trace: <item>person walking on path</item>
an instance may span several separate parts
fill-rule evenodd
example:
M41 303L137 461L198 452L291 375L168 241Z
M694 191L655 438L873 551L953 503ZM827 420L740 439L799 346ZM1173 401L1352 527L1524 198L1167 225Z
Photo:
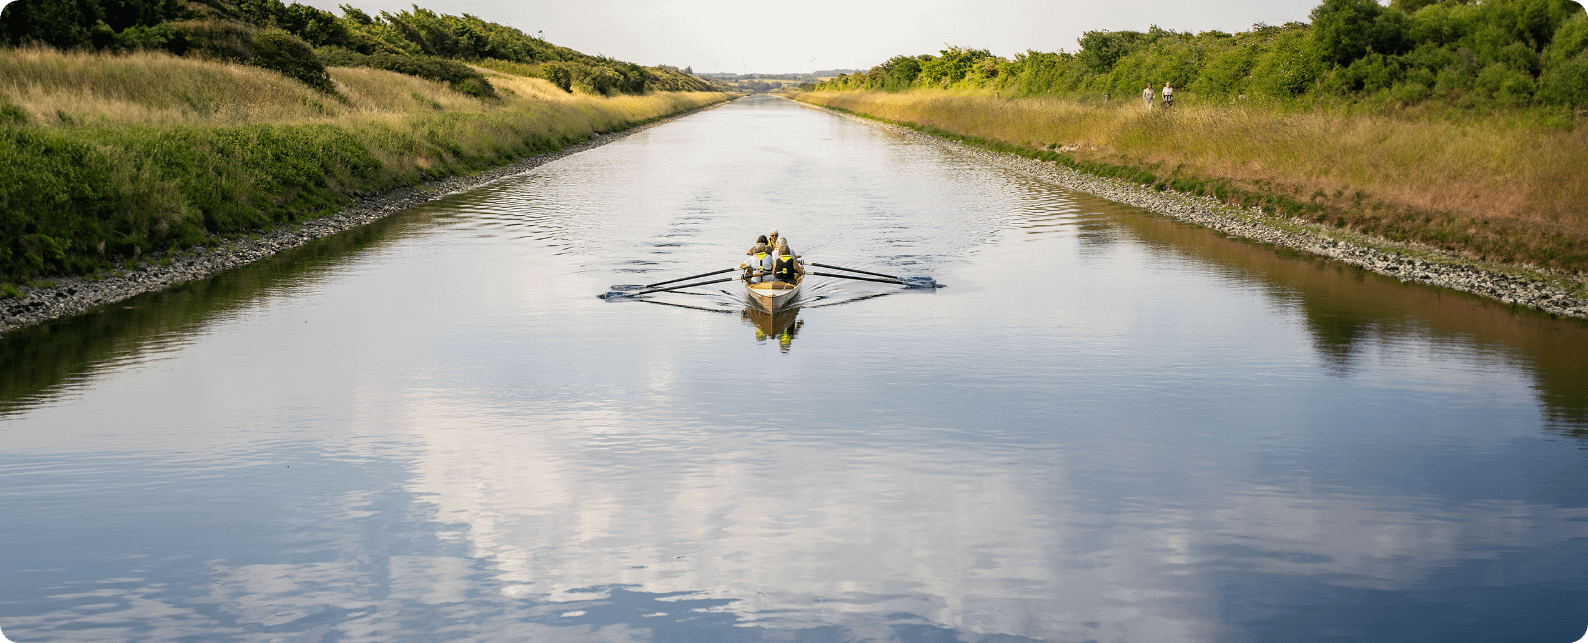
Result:
M1172 107L1173 101L1173 90L1169 82L1166 82L1162 90L1163 104L1165 109Z
M1142 92L1143 106L1144 110L1152 110L1154 99L1154 94L1150 83L1148 83Z

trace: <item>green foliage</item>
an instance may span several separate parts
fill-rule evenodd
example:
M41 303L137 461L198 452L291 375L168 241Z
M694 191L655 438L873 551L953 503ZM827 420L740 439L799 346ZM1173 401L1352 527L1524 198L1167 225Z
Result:
M482 74L465 64L430 56L407 56L382 53L367 55L340 48L324 48L317 51L318 57L330 66L357 67L369 67L397 72L447 84L457 91L479 98L493 98L497 96L494 88Z
M48 45L60 49L101 49L98 43L114 42L116 33L132 27L151 27L168 21L181 19L190 15L185 3L180 0L62 0L30 1L9 3L0 14L0 35L11 45L35 43Z
M306 42L281 29L264 29L254 34L253 48L255 57L252 63L258 66L276 71L327 93L334 93L334 88L324 66Z
M973 70L981 70L979 63L992 57L989 51L954 47L940 51L940 57L931 57L921 61L917 77L920 83L928 86L943 83L952 83L960 81L972 75ZM976 78L986 78L985 74L977 73Z
M331 13L307 5L293 4L286 7L277 20L277 26L298 36L314 47L332 47L353 48L359 44L348 24Z
M605 58L596 58L584 61L558 61L543 63L539 66L538 75L548 80L565 91L571 92L575 90L592 95L637 94L644 93L648 88L679 87L687 91L702 91L701 87L710 87L705 81L678 71L644 67Z
M1076 55L1076 59L1094 74L1105 74L1112 71L1118 61L1139 48L1145 42L1145 34L1131 31L1086 31L1078 41L1082 49L1080 53Z
M123 171L104 150L88 142L74 140L58 131L36 128L0 127L0 161L9 171L0 174L0 273L10 277L41 272L80 274L93 265L80 257L89 248L72 240L119 239L140 230L146 232L158 225L162 234L179 231L180 211L174 219L158 208L144 210L145 217L130 214L129 206L158 201L159 193L149 193L146 186L117 175Z
M1578 14L1565 22L1555 34L1543 57L1544 70L1541 74L1537 96L1545 102L1580 107L1588 106L1588 17Z
M11 103L0 100L0 126L8 126L26 125L29 120L27 113L17 106Z
M924 56L895 56L875 69L881 77L881 89L894 91L908 87L920 77L923 64L935 58L925 54Z
M1403 53L1406 44L1407 18L1405 12L1383 8L1374 0L1326 0L1311 12L1313 41L1317 55L1324 62L1342 66L1349 65L1371 53L1388 54Z
M809 86L811 90L863 89L897 91L915 87L994 88L1012 95L1133 95L1149 84L1157 88L1166 82L1181 90L1180 100L1217 99L1232 100L1244 95L1302 101L1328 95L1402 105L1438 101L1460 108L1588 107L1588 20L1581 6L1569 0L1486 0L1482 2L1398 0L1385 7L1372 0L1326 0L1312 11L1313 24L1257 25L1243 33L1204 32L1195 35L1152 27L1147 31L1087 31L1079 40L1080 52L1026 52L1005 60L981 50L952 47L937 55L897 56L865 73L851 74Z
M343 17L308 5L272 0L32 0L7 4L0 25L0 40L13 45L39 43L62 49L84 49L100 51L163 50L179 55L193 54L272 69L330 94L334 90L323 64L371 66L445 82L460 92L483 98L495 97L495 90L485 78L460 63L493 60L522 64L552 63L549 79L567 89L602 95L639 94L655 90L715 91L709 83L688 74L582 54L504 25L488 22L470 15L452 16L414 6L411 11L381 12L378 17L342 4ZM319 61L311 47L317 50L332 59ZM338 52L347 52L371 58L352 59Z

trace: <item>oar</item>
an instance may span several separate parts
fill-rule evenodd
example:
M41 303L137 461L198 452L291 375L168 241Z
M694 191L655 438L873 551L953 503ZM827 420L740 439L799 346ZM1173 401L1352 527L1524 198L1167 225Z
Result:
M895 280L901 284L909 287L930 288L939 287L931 277L902 277L861 270L811 262L809 265L826 268L877 276ZM861 278L842 275L822 275L846 278L859 279Z
M719 283L737 280L739 277L734 277L669 287L666 288L646 290L639 292L629 292L611 291L598 297L605 299L610 299L622 297L630 297L655 293L673 291L692 287Z
M823 264L811 262L809 265L831 269L843 270L844 271L871 275L879 277L883 277L903 281L902 277L849 268L842 267Z
M714 271L691 276L643 285L615 285L611 286L611 290L619 291L624 290L631 290L651 288L658 286L681 281L730 272L739 268L728 268L722 270Z
M810 272L809 275L868 281L872 282L885 283L905 286L909 288L933 288L940 287L935 281L930 278L911 278L911 281L879 279L849 275Z

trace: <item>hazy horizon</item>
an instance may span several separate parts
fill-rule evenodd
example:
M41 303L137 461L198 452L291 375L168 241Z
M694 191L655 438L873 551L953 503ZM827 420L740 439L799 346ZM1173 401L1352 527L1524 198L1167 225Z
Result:
M625 0L555 1L533 6L501 0L463 0L434 4L401 0L298 0L303 3L340 14L339 4L350 4L371 14L408 10L414 5L446 14L470 14L489 21L505 24L579 51L647 65L666 64L699 72L792 74L835 69L868 69L895 55L933 53L950 45L987 49L1005 58L1024 51L1077 51L1076 38L1091 30L1146 30L1152 25L1179 31L1245 31L1258 22L1273 24L1304 20L1320 0L1227 0L1210 3L1139 0L1041 3L1034 0L1002 0L976 5L938 0L910 3L853 4L823 0L803 5L799 11L732 5L716 0L691 0L662 4Z

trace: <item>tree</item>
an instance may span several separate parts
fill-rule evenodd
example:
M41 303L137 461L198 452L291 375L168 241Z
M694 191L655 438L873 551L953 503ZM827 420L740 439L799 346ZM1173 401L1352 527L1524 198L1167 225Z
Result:
M1322 62L1345 66L1371 53L1396 54L1405 51L1407 24L1406 13L1395 9L1386 9L1373 0L1326 0L1311 12L1313 40L1318 55Z
M1077 42L1082 48L1075 57L1095 73L1105 74L1112 70L1117 61L1134 51L1146 38L1146 34L1132 31L1086 31Z
M941 56L921 63L919 78L923 83L930 84L941 82L958 82L966 77L979 60L992 57L990 51L953 47L940 51Z

